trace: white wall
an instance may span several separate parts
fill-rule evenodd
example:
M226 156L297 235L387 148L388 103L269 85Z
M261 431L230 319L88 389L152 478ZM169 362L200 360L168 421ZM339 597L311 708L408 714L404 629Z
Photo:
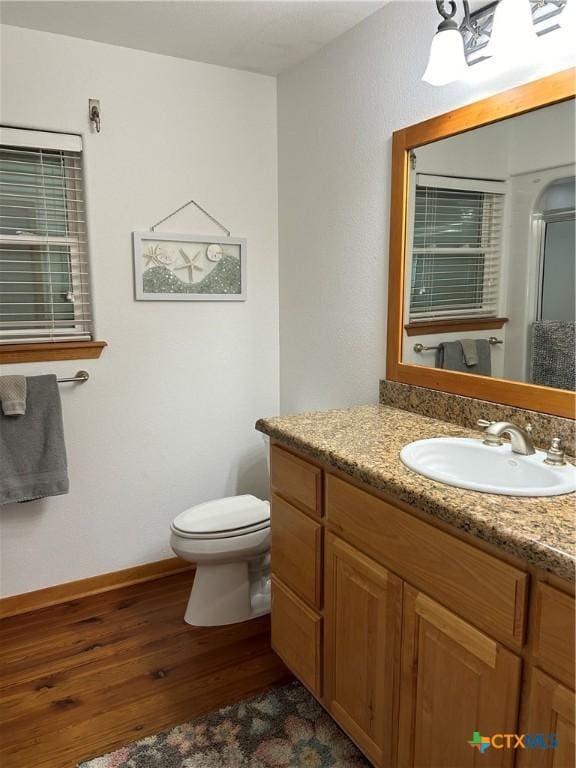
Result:
M417 173L445 175L493 180L504 180L509 176L510 142L511 120L496 123L463 133L415 149Z
M493 73L491 64L475 67L474 81L437 88L421 82L431 40L439 19L433 2L392 2L306 61L279 77L280 330L281 358L281 404L284 411L343 406L354 403L377 401L378 379L385 375L386 300L391 141L392 131L570 65L569 57L558 58L558 32L541 41L544 62L521 67L504 75Z
M2 593L18 593L170 556L169 523L176 514L194 503L239 491L265 494L266 480L263 446L252 426L258 417L278 411L278 302L276 82L273 78L48 34L3 27L1 61L2 73L1 118L4 122L71 131L87 131L88 98L100 98L102 103L102 134L87 134L86 148L94 291L98 337L109 343L100 360L4 366L2 373L71 375L84 366L92 376L87 384L61 386L71 485L70 495L0 509ZM248 302L134 302L130 232L145 228L193 196L238 235L248 239ZM208 220L188 210L163 227L164 231L219 232Z
M510 159L509 164L510 174L515 175L562 166L574 161L576 128L576 113L575 102L571 100L532 112L513 119L509 123L512 128L510 139Z

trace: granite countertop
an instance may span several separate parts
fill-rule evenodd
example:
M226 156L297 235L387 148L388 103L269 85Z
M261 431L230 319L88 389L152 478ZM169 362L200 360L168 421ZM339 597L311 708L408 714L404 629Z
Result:
M261 419L256 423L256 429L311 458L338 469L375 488L383 491L465 532L490 543L506 552L569 581L575 581L576 550L575 539L575 494L552 497L510 497L464 490L427 479L404 466L399 457L400 448L414 440L441 436L478 437L479 433L456 425L384 405L368 405L337 410Z

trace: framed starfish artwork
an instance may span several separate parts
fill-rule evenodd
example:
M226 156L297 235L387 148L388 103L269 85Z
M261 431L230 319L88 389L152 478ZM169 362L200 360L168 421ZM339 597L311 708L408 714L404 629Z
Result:
M182 234L169 234L154 232L133 232L133 245L135 288L135 299L140 300L221 301L241 301L246 299L246 241L242 239Z

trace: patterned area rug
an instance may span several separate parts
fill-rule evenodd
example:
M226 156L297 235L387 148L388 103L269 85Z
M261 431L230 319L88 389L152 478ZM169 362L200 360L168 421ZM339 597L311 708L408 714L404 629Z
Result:
M248 699L153 736L141 740L109 754L80 764L79 768L369 768L369 764L352 743L307 691L299 683L293 683L252 699Z

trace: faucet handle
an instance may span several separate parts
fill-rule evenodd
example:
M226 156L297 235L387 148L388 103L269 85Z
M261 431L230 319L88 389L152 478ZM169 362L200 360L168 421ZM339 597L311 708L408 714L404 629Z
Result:
M485 436L482 444L492 447L498 447L502 445L502 440L500 436L495 435L485 432ZM483 419L479 419L476 424L486 430L491 426L497 422Z
M544 459L544 463L555 466L562 466L566 464L565 457L565 453L560 438L553 438L550 447L547 452L546 458Z

